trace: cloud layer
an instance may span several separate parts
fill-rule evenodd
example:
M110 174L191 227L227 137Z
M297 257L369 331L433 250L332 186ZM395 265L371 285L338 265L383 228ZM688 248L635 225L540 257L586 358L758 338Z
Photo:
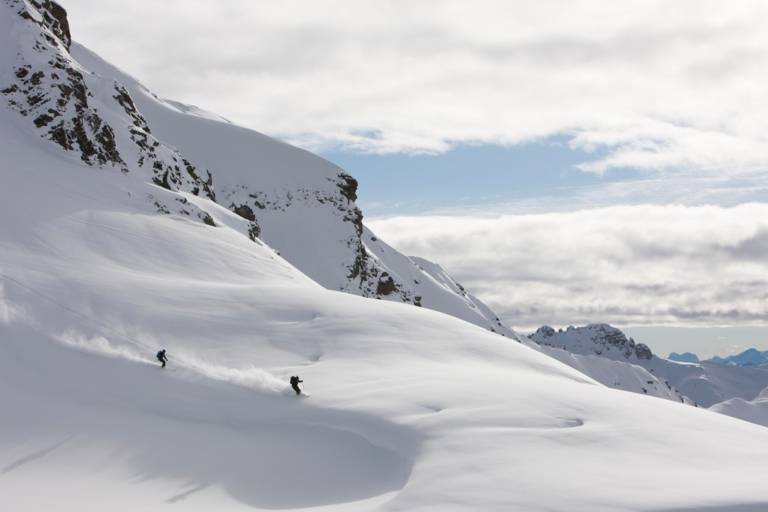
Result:
M623 166L655 171L690 170L710 174L748 174L762 170L768 162L768 95L764 94L768 76L768 3L761 1L726 2L710 0L650 1L492 1L390 2L290 1L278 2L179 0L115 0L108 5L96 0L62 0L69 10L74 37L133 73L162 95L197 104L254 128L314 147L337 145L373 152L441 152L458 143L514 144L560 134L570 135L572 147L593 152L582 169L598 173Z
M490 217L450 216L396 217L369 222L374 231L403 252L437 260L464 285L489 304L510 324L527 329L543 324L561 325L600 322L643 325L768 325L768 204L746 204L730 208L710 206L622 206L567 212L494 216Z

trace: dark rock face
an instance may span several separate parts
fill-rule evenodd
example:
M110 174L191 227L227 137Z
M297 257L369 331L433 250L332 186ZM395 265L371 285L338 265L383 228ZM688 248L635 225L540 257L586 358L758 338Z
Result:
M19 54L17 64L14 69L15 82L4 86L1 91L10 107L22 116L31 118L35 127L43 131L43 135L66 150L78 152L82 161L92 165L112 164L125 170L125 164L118 151L113 128L109 126L89 103L90 94L82 72L74 67L68 59L68 50L71 40L66 13L58 4L50 1L31 1L31 7L19 0L5 0L12 9L30 25L36 25L38 29L23 35L31 38L29 51L39 54L45 61L43 65L27 62L23 54ZM34 16L30 8L35 8Z
M1 89L8 105L22 116L31 118L36 128L41 129L44 136L68 151L78 152L82 161L90 165L101 165L112 164L127 172L125 163L118 151L114 131L89 104L90 93L87 88L83 74L69 64L64 56L55 52L46 52L47 47L42 46L36 51L49 54L46 68L36 69L30 64L22 62L14 70L16 81Z
M354 248L355 256L354 262L350 268L350 273L348 277L351 279L359 279L361 283L367 279L369 274L367 270L368 264L368 255L362 242L363 226L363 214L359 208L355 207L343 217L344 221L349 222L355 227L355 238L350 245Z
M116 93L113 97L123 109L133 122L134 127L144 131L147 135L151 133L148 123L138 110L133 101L132 97L122 84L115 82L114 87Z
M213 227L217 227L213 219L209 214L205 213L202 217L202 221L206 224Z
M543 338L549 338L555 335L555 330L551 327L546 325L541 327L536 331L535 335L539 335Z
M590 324L583 327L568 327L565 332L556 330L549 326L540 327L535 333L529 336L533 340L542 345L552 346L580 353L593 353L597 355L603 355L611 353L620 355L627 360L633 356L639 359L650 360L653 356L651 349L645 344L636 344L632 338L628 338L621 330L606 324Z
M36 9L42 19L39 22L26 8L21 0L6 0L11 7L17 9L17 14L26 20L31 21L47 29L51 33L53 38L55 38L69 50L71 43L71 36L66 12L64 8L56 2L49 0L30 0L31 5ZM51 37L45 34L46 38Z
M32 3L37 6L39 10L43 13L46 24L61 40L65 45L68 50L72 41L66 10L60 5L53 1L47 0L40 2L36 2L33 0Z
M249 223L249 228L248 233L249 237L252 241L256 241L256 239L260 236L261 232L261 228L255 220Z
M188 192L215 200L211 172L201 173L174 149L165 145L154 137L146 120L140 113L126 88L116 82L109 84L102 77L90 73L75 62L69 52L71 37L65 9L50 0L0 0L5 2L18 16L18 42L20 47L9 83L0 84L0 97L4 98L11 110L28 119L37 133L90 166L115 168L126 174L136 171L146 172L153 183L167 190ZM147 199L159 213L187 215L213 227L216 223L209 214L182 198L160 194L149 194ZM91 86L107 91L112 85L114 105L109 104L110 98L94 97ZM110 111L106 118L102 111Z
M347 200L351 202L355 202L357 198L356 192L358 187L358 183L356 179L349 175L345 173L341 173L338 175L339 181L340 179L338 186L342 194Z
M625 334L620 330L607 324L593 324L586 327L596 332L592 338L595 342L600 343L608 344L623 350L625 358L629 358L633 354L640 359L649 359L653 356L652 352L648 346L644 344L636 344L633 338L627 338Z
M121 107L132 124L129 128L130 139L136 145L138 152L138 166L151 165L154 174L153 183L169 190L188 190L197 195L201 195L215 201L215 194L213 190L213 182L211 174L207 171L207 179L203 180L198 174L196 167L174 150L170 150L152 135L150 128L145 118L141 115L129 93L122 84L115 82L114 86L115 94L113 98Z
M376 295L381 296L385 296L390 294L398 290L392 277L385 272L383 272L377 285Z
M14 81L0 89L9 106L23 117L29 117L41 136L53 142L66 151L76 153L85 164L100 167L110 165L127 174L132 166L118 148L117 131L102 117L87 81L99 79L86 74L74 62L68 50L71 38L65 9L50 0L32 1L29 5L20 0L4 0L32 29L21 32L20 41L27 48L17 56L17 64L14 68ZM148 123L138 110L129 93L121 84L115 82L113 98L126 114L127 131L131 141L136 147L137 167L150 169L154 184L170 190L183 190L215 200L210 172L206 178L201 177L195 166L152 136ZM125 131L123 126L117 126L118 130Z
M646 345L642 343L638 343L635 347L635 352L638 359L644 359L649 360L652 358L653 354L650 348Z
M32 118L35 127L43 131L43 135L66 150L78 152L82 161L90 165L112 164L128 172L118 151L114 131L89 104L90 93L82 72L75 68L67 57L71 39L65 11L59 5L49 1L31 1L39 16L34 16L26 4L18 0L6 0L19 16L31 24L38 26L38 30L32 32L29 50L42 56L45 61L44 65L34 65L26 61L21 53L14 71L16 82L3 87L2 92L9 106L23 116Z
M230 208L233 212L247 220L251 221L255 221L255 216L253 210L249 206L245 205L233 206L235 205L230 205Z
M242 204L237 206L233 204L229 204L229 209L241 217L249 221L249 228L248 233L250 240L255 241L259 237L261 230L256 219L256 217L252 209L248 205Z

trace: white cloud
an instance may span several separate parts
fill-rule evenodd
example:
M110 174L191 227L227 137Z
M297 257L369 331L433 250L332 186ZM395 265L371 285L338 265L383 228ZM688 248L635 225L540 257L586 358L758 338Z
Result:
M579 324L592 321L642 325L768 325L768 204L746 204L729 208L713 206L624 206L565 212L486 216L429 216L376 219L369 223L374 231L403 252L435 260L512 324L524 328L545 324Z
M728 2L703 0L606 2L602 1L369 2L297 1L274 2L191 0L118 0L107 4L94 0L62 0L70 15L74 37L139 77L160 94L196 104L254 128L313 146L341 144L367 151L442 152L458 142L512 144L558 134L573 135L572 146L593 151L593 159L582 166L585 171L596 172L627 166L657 171L684 170L715 174L751 172L768 164L768 95L764 94L768 76L768 3L761 1Z

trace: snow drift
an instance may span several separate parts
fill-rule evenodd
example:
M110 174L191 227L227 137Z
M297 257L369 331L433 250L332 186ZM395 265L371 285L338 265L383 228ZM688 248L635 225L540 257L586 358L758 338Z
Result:
M741 398L732 398L711 406L710 410L738 418L759 425L768 426L768 386L753 400L745 400Z

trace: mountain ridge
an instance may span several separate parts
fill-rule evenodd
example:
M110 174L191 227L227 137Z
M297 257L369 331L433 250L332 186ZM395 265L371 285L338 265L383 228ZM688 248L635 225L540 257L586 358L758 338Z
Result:
M0 83L7 104L23 118L31 119L25 128L52 142L90 166L115 169L173 192L186 192L215 201L243 218L248 226L244 233L252 240L263 239L300 270L325 287L371 298L397 301L445 312L517 340L517 334L476 298L434 280L413 262L382 242L363 226L363 214L356 204L357 181L339 167L315 155L181 103L161 99L135 79L100 59L97 55L71 40L65 11L53 1L26 3L21 0L7 0L7 6L28 23L19 25L14 74ZM159 213L189 216L215 228L214 220L201 203L156 192L147 194L147 199Z
M674 361L657 357L646 344L638 343L628 337L619 329L606 324L590 324L582 327L569 326L566 330L543 326L528 337L552 355L590 375L601 376L596 379L607 385L630 391L656 395L706 407L731 398L754 399L768 383L768 368L723 365L710 361L695 363ZM568 358L551 351L557 349L579 357L602 358L630 366L623 369L625 378L611 383L612 374L603 366L583 365L575 362L569 363ZM641 367L653 376L648 378L630 367ZM644 380L647 385L638 386L637 382Z

